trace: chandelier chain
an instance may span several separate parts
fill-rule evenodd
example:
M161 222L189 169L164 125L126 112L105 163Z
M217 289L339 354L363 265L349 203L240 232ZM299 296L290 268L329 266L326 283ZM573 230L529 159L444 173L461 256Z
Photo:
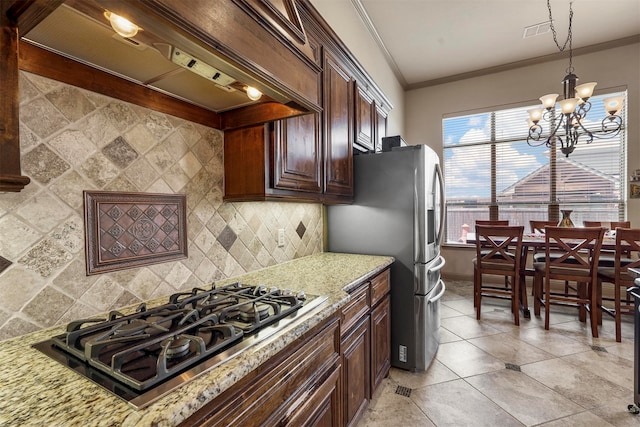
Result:
M550 0L547 0L548 11L549 13L550 28L552 32L554 41L556 45L560 52L564 52L568 43L569 47L569 66L567 70L568 73L572 73L574 69L573 70L572 63L572 19L573 17L572 2L569 3L569 22L567 38L561 47L557 39L557 33L555 28L553 24L552 11L551 7Z

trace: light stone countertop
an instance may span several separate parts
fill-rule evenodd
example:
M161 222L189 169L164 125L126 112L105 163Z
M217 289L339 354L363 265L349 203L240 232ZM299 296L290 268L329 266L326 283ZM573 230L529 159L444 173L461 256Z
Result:
M135 410L126 402L36 350L31 345L63 332L64 326L59 326L0 342L0 426L172 426L178 424L288 345L305 332L333 313L348 301L347 292L358 284L381 271L394 261L391 257L328 253L321 253L280 264L215 283L222 284L237 281L253 285L261 284L304 291L308 294L328 296L327 302L320 312L292 325L284 331L249 349L165 396L143 409ZM149 306L166 303L167 297L149 302Z

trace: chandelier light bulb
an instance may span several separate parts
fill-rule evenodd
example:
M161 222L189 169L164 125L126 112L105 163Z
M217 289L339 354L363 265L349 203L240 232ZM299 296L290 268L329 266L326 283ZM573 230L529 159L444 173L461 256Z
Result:
M255 88L250 86L246 86L246 93L248 98L254 101L258 100L262 97L262 92L259 90Z
M607 98L603 100L605 107L605 109L609 115L613 116L619 114L623 105L624 97L622 96L617 96L615 97Z
M548 94L539 98L542 103L544 108L549 109L553 108L555 104L556 100L559 95L557 94Z
M594 89L597 84L596 82L588 82L590 83L586 83L576 86L575 89L575 96L580 98L586 101L587 100L592 96Z
M578 98L569 98L559 101L559 103L560 107L563 114L570 114L574 112L576 107L579 100Z
M128 38L134 37L140 29L138 26L125 18L118 15L109 11L105 11L104 14L109 21L112 27L116 33L123 37Z
M529 118L532 123L533 121L533 124L537 124L540 120L542 117L543 108L537 108L535 109L531 109L526 111L529 113Z

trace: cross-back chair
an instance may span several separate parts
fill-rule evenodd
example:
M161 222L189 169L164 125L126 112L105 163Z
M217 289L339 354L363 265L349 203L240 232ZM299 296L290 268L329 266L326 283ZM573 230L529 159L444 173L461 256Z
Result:
M515 325L519 325L519 316L520 304L522 297L526 302L526 292L521 292L521 286L525 282L520 280L522 255L522 239L524 226L492 225L486 225L476 224L476 257L474 261L474 303L478 320L481 315L481 303L482 297L491 297L511 300L511 309L514 315ZM504 285L493 284L483 279L487 276L501 276L505 278Z
M545 329L549 330L550 305L554 304L578 307L581 321L585 321L587 312L589 313L592 333L592 337L598 337L598 271L597 267L605 229L601 227L569 228L565 227L547 227L545 235L545 259L534 263L534 313L539 317L541 305L545 307ZM576 293L559 292L551 287L553 281L577 282ZM563 253L558 256L559 250Z
M557 221L534 220L530 220L530 228L532 233L537 234L535 233L544 234L545 232L545 227L550 226L557 226Z
M558 222L557 221L537 220L530 220L530 228L532 233L537 234L545 234L545 227L550 226L557 226ZM540 262L540 260L544 260L544 251L540 251L536 248L534 248L532 255L533 262ZM532 267L528 267L524 266L524 277L534 277L535 271ZM568 293L569 286L568 283L565 283L565 293ZM534 293L534 289L532 286L531 292L533 297Z
M610 230L614 231L618 228L631 228L631 224L630 221L613 221L609 222L593 221L583 221L583 225L586 227L604 227L605 231ZM602 251L601 256L599 262L599 267L613 267L614 261L614 251L606 249ZM625 257L628 258L632 255L630 251L625 251Z
M613 221L609 222L593 221L583 221L583 227L605 227L605 229L608 225L610 230L616 230L616 228L630 228L631 226L630 221Z
M509 225L509 220L476 220L475 223L477 225Z
M610 224L610 228L611 230L615 230L618 228L631 228L631 224L630 221L611 221Z
M613 267L598 267L598 276L602 284L613 284L614 298L602 298L603 288L600 288L599 294L600 306L601 310L615 318L616 341L621 343L621 314L634 314L634 303L627 298L626 289L634 285L635 276L628 271L629 268L640 268L640 259L631 259L624 257L626 251L622 247L636 253L640 250L640 229L634 228L617 228L616 233L616 247ZM605 306L604 301L608 302Z
M583 221L583 226L586 227L601 227L603 226L601 221L590 221L587 220Z

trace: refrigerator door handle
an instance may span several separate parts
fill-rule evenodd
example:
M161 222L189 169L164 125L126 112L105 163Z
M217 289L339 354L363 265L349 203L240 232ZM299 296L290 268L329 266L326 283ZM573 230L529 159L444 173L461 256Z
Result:
M413 189L413 202L414 234L413 238L414 248L414 262L425 258L427 249L424 242L422 238L425 234L427 224L424 223L422 207L420 203L421 188L419 188L421 182L419 179L418 169L417 166L414 170L414 175L413 180L414 184Z
M444 294L446 290L446 287L444 281L440 279L438 285L441 285L442 289L439 293L432 298L430 298L428 302L430 303L434 303L438 301Z
M438 183L440 191L440 202L438 206L440 219L439 224L439 228L438 233L436 237L436 241L437 245L440 245L444 229L445 214L444 203L445 192L443 174L439 163L436 163L435 166L436 179ZM435 193L435 187L434 190Z
M431 273L436 272L440 270L445 266L446 262L444 257L440 256L438 256L438 258L439 264L431 268L429 268L428 272Z

